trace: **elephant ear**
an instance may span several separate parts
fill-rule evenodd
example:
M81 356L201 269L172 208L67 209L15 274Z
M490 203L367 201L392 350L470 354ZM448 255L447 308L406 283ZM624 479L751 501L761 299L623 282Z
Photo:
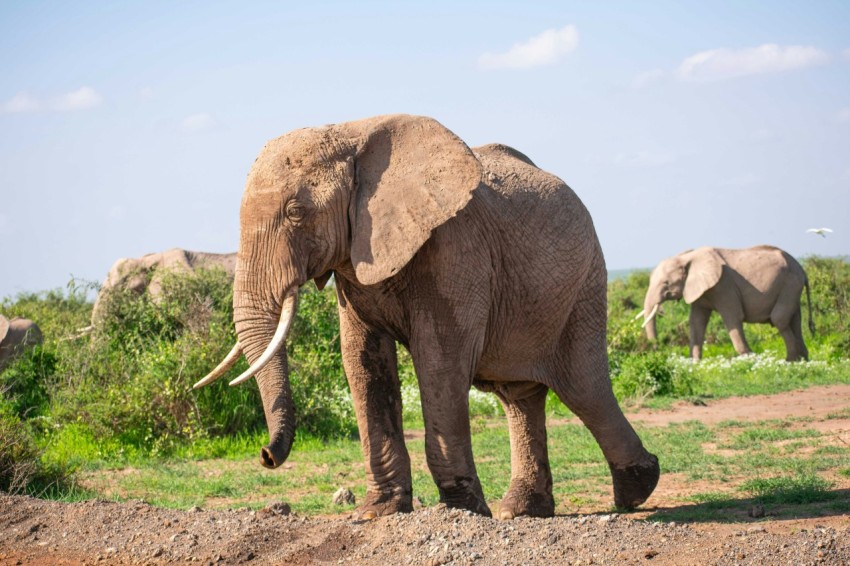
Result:
M724 262L718 253L712 249L704 249L691 252L693 256L688 265L688 272L683 293L684 300L687 304L691 304L698 299L707 291L717 285L721 278Z
M365 133L365 141L355 156L355 187L349 211L352 229L351 258L358 280L365 285L375 284L394 275L405 266L428 239L433 230L454 216L465 207L481 180L482 166L464 142L435 120L416 116L394 115L367 122L370 127Z
M6 337L10 328L10 321L4 316L0 314L0 342L1 344Z

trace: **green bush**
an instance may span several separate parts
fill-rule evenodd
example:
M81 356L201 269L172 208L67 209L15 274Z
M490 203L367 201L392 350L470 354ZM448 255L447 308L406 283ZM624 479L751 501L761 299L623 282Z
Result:
M22 421L10 408L8 403L0 397L0 491L14 494L25 493L38 495L50 490L63 489L69 477L70 469L63 464L47 464L42 461L41 452L26 422Z
M56 354L40 345L38 345L25 351L4 370L0 372L0 391L7 400L12 412L20 418L25 419L44 415L48 412L49 404L48 388L55 373L57 363Z
M668 359L668 354L661 352L648 352L623 358L619 366L619 371L612 376L612 384L616 395L620 398L646 397L654 395L670 395L673 391L673 369Z
M812 298L812 312L816 329L814 337L809 335L807 319L808 314L804 304L804 333L806 340L818 343L826 356L833 359L849 356L850 348L850 263L841 259L812 256L804 259L802 263L809 279Z
M5 491L11 493L20 493L25 491L32 477L38 473L39 467L38 452L23 423L17 416L0 408L0 491Z

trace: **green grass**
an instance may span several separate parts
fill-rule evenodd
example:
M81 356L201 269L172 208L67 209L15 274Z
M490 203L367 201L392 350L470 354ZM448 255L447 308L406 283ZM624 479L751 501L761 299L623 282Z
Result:
M718 492L696 492L683 498L678 506L652 513L653 520L743 520L748 506L759 502L773 515L828 513L821 504L840 505L847 497L843 491L835 491L825 476L850 477L850 452L836 449L833 435L819 433L807 423L796 423L800 428L789 429L785 421L764 421L756 423L727 423L711 426L696 422L680 423L662 427L639 427L639 432L649 450L659 455L663 474L671 475L686 490L691 482L709 482L723 490ZM259 443L237 458L171 459L159 461L141 461L135 466L117 469L105 462L86 471L82 484L106 498L141 498L155 504L170 507L260 507L277 500L287 501L298 514L335 514L352 508L332 505L331 496L339 487L349 487L361 501L365 493L365 475L359 443L353 440L325 441L311 437L297 443L288 461L277 471L260 467L256 454ZM549 427L549 448L556 500L560 514L583 509L611 510L609 472L598 446L584 426L572 423L559 423ZM487 500L495 510L510 482L510 447L504 419L489 419L472 434L477 468ZM407 442L412 463L414 493L428 505L437 504L439 496L425 462L423 439L417 438ZM807 454L784 453L782 447L790 440L805 438ZM759 441L736 449L718 451L710 446L736 446L740 438L755 438ZM724 512L736 510L730 517L723 517Z

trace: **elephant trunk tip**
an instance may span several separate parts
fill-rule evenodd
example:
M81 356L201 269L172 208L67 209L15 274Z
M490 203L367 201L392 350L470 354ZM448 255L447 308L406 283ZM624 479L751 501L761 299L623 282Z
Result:
M274 469L278 467L288 458L289 450L279 446L268 445L261 448L260 455L260 462L263 467L270 469Z

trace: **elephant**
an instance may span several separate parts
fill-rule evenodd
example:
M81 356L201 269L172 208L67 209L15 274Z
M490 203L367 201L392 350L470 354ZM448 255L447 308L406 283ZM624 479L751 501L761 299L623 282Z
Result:
M10 320L4 316L0 314L0 371L10 364L14 359L18 355L27 347L43 343L43 336L37 324L30 320L25 318L15 317Z
M809 359L801 328L801 296L804 286L807 294L809 328L813 335L815 330L811 314L811 300L808 278L802 266L787 252L773 246L762 245L744 249L728 249L704 247L686 251L660 262L652 271L642 310L637 318L643 316L647 338L656 340L655 316L662 301L683 299L690 305L690 349L693 359L701 359L705 332L712 310L720 314L738 354L746 354L751 352L743 331L743 323L769 323L776 327L785 342L787 361Z
M106 311L107 298L114 289L126 289L140 296L146 289L155 300L161 292L161 274L165 271L173 271L191 272L199 268L222 268L232 281L235 273L236 253L226 253L222 254L190 251L178 248L174 248L163 252L146 254L140 258L123 258L116 261L112 266L97 296L92 312L91 321L93 326L102 321Z
M560 179L536 167L528 157L507 145L492 144L472 149L435 119L401 114L296 130L266 143L250 170L240 208L240 238L233 301L237 343L217 368L194 385L199 388L222 376L244 353L251 366L230 384L234 385L256 376L269 431L270 442L259 450L261 465L276 469L289 455L295 432L295 419L284 343L296 310L299 287L312 279L321 290L332 274L335 278L343 364L353 401L365 463L367 492L355 515L363 519L412 510L411 462L404 442L396 342L410 351L419 386L425 429L425 458L443 504L491 517L472 456L468 401L471 386L494 393L504 406L510 432L511 482L500 506L500 518L554 515L554 503L546 440L545 401L550 388L584 422L599 443L612 475L615 505L629 510L646 501L660 477L658 459L648 452L623 414L612 392L606 350L607 270L591 217L576 194Z

